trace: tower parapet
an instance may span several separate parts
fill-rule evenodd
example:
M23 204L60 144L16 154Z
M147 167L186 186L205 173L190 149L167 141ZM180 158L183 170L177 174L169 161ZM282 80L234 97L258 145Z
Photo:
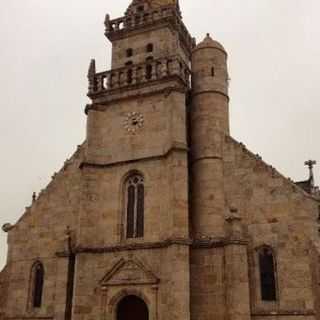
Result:
M187 88L189 87L190 69L183 60L178 56L174 56L148 61L143 63L127 66L120 68L102 72L98 72L92 71L93 62L91 62L88 75L89 85L89 89L88 96L93 99L99 96L106 94L114 93L118 90L123 88L132 89L137 89L139 86L152 83L152 82L173 79L177 79L181 84Z
M181 18L181 13L178 5L173 1L157 1L159 2L157 6L150 4L150 1L140 1L138 4L134 2L129 7L125 14L125 16L111 20L109 15L106 15L105 24L105 36L111 41L118 40L142 31L142 29L152 29L152 30L166 26L178 31L181 43L190 57L195 44L194 40L189 33Z

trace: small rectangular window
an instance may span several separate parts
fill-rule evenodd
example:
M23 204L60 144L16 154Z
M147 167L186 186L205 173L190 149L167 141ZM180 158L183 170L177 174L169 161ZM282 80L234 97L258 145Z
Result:
M146 50L148 52L153 52L154 48L153 44L151 43L147 45Z
M126 50L126 57L131 57L133 54L133 50L134 49L130 48Z

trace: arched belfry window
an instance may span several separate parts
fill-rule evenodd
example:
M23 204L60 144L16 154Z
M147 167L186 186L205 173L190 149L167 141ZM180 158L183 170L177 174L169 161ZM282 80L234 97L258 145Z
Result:
M130 175L126 181L125 187L126 203L126 238L142 238L144 235L144 196L145 192L144 183L144 178L139 174Z
M261 299L264 301L276 301L277 296L276 293L276 276L275 259L272 248L268 247L262 247L258 252L259 263L260 275Z
M42 263L41 262L37 262L33 265L32 272L32 291L31 289L32 296L31 294L32 302L32 307L35 308L40 308L42 304L43 293L44 279L44 268Z

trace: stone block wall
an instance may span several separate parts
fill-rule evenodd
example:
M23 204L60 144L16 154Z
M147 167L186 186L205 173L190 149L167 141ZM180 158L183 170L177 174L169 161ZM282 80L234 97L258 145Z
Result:
M128 61L132 61L134 65L145 62L148 57L156 57L154 58L168 57L179 54L187 64L188 58L186 53L177 41L176 33L172 32L171 28L167 27L167 28L156 29L151 31L146 31L133 35L129 38L121 39L113 42L112 51L112 69L123 68ZM153 44L153 52L147 52L147 44ZM132 49L132 56L126 57L127 49Z
M252 312L258 316L275 312L294 315L301 313L307 313L312 314L315 310L315 297L313 287L313 272L311 242L318 242L317 220L318 216L318 201L298 187L291 181L285 178L274 169L263 162L260 157L253 155L242 145L227 137L224 152L224 164L226 204L230 207L237 208L241 216L246 236L249 240L248 254ZM276 260L277 288L278 300L273 303L262 301L260 294L257 249L263 245L267 245L273 248Z
M0 273L0 320L3 320L4 318L4 314L6 302L7 294L8 283L7 272L6 268L4 268Z
M82 169L84 189L83 196L88 199L83 198L78 231L78 245L86 247L103 247L112 245L162 241L174 238L188 238L188 183L186 174L187 168L186 152L173 151L169 155L153 159L148 159L134 163L102 167L87 167ZM125 239L124 229L125 223L125 196L124 183L131 172L139 172L144 176L145 196L145 206L144 211L145 227L143 239Z
M190 284L189 277L189 250L187 246L176 245L165 248L155 248L147 250L122 251L97 254L82 253L77 256L76 280L73 319L116 319L116 306L125 295L133 294L142 298L148 305L150 320L179 319L186 319L190 318L189 309L189 288ZM119 269L115 268L120 263Z
M54 175L52 180L48 187L40 193L38 199L32 203L31 207L27 208L26 212L9 232L8 237L8 255L7 270L9 280L6 313L7 317L53 317L55 312L55 300L60 289L58 284L61 284L60 278L68 276L65 274L59 274L59 263L56 254L59 251L64 251L66 247L66 230L68 226L72 229L76 224L78 217L79 208L81 172L79 166L84 157L82 146L69 160L65 162L63 169L58 173ZM33 266L36 261L41 261L44 267L44 287L42 308L33 309L31 306L31 271Z
M224 248L213 248L211 249L201 249L191 250L190 266L191 278L190 298L191 302L191 319L199 319L208 320L213 318L219 320L226 319L226 295L225 280L226 276L225 271L225 263Z
M100 111L93 110L89 112L87 126L87 148L86 161L91 163L102 164L114 164L120 162L131 161L142 159L149 157L154 157L163 155L175 145L181 145L186 148L186 117L185 94L178 92L174 92L164 95L162 91L152 96L142 97L136 99L124 100L104 106L101 106ZM133 112L142 119L134 132L129 131L135 127L131 125L131 118Z

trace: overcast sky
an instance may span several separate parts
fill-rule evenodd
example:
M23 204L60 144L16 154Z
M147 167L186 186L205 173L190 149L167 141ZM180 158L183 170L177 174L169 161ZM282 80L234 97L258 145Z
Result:
M121 16L129 4L129 0L0 0L0 79L1 101L0 134L1 155L0 160L0 225L8 222L13 223L24 213L24 207L30 205L32 192L38 192L46 186L54 172L59 170L65 160L85 138L85 124L84 105L88 103L86 74L90 59L96 58L99 71L109 69L110 55L110 45L104 37L104 17L107 12L114 18ZM305 160L311 158L319 161L319 166L315 169L318 183L320 179L320 151L317 143L320 132L319 122L320 92L319 88L320 68L319 14L320 10L320 0L180 0L185 22L190 32L199 42L207 31L225 46L229 54L229 65L231 81L231 96L230 115L232 135L284 174L298 180L307 178L307 171L303 164ZM4 265L6 256L6 235L0 231L0 269Z

